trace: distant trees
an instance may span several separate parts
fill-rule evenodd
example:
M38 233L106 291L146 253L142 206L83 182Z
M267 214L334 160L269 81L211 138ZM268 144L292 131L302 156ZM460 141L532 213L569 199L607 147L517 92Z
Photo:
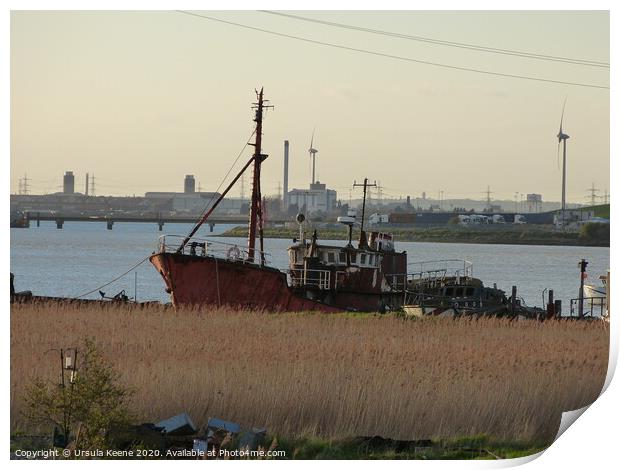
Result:
M609 243L610 239L610 224L600 223L586 223L581 227L579 237L586 240L594 242L605 242Z

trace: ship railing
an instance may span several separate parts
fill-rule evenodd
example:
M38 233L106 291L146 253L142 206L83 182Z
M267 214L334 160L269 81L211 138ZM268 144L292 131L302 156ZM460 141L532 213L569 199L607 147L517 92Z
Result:
M404 302L405 305L428 306L432 306L443 305L448 303L450 299L446 299L444 296L431 294L420 292L405 291Z
M186 237L178 235L161 235L158 240L157 249L159 253L177 253L194 256L210 257L245 263L259 264L262 253L265 259L265 264L270 264L271 254L254 248L254 261L249 261L249 251L247 247L239 246L238 244L216 241L209 239L192 238L184 245L182 251L178 251Z
M331 285L331 272L327 270L308 269L299 268L295 269L289 269L288 272L290 280L290 287L308 287L317 288L320 290L329 290Z
M606 297L584 297L580 298L570 299L570 313L569 317L574 318L579 318L579 309L580 301L583 301L583 318L605 318L607 315Z
M430 281L437 280L442 280L448 277L455 277L459 279L467 280L473 277L473 264L467 260L457 259L446 259L442 260L434 260L408 263L408 269L411 281L420 280L426 280Z
M483 302L480 298L466 297L448 297L438 294L431 294L421 291L408 291L405 292L404 299L404 305L411 305L423 307L437 307L470 308L480 308L483 306Z

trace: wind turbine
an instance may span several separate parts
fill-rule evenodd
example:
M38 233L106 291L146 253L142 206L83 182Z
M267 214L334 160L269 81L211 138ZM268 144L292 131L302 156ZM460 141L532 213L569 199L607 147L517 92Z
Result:
M559 160L559 152L561 143L563 142L563 157L562 180L562 201L561 205L562 215L562 228L565 224L565 216L566 202L565 198L566 192L566 142L570 135L565 134L562 127L563 121L564 109L565 111L566 98L564 101L561 118L558 136L558 162Z
M316 153L318 153L318 149L317 151L313 146L313 141L315 130L314 128L313 131L309 150L309 154L312 159L312 175L311 184L315 184L315 165Z

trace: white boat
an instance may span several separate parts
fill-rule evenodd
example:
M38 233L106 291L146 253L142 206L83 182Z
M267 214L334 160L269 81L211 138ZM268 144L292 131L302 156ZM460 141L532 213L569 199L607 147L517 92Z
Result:
M584 284L583 295L584 299L588 299L593 316L599 316L599 311L602 318L608 318L609 314L607 303L607 275L603 275L598 278L601 284Z
M606 298L607 293L606 276L600 276L599 279L602 283L597 285L595 284L584 284L584 297L601 297Z

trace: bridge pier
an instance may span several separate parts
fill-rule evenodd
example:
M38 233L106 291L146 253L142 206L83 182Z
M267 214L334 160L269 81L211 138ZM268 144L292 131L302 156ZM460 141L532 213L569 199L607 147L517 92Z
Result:
M36 221L37 225L35 226L40 227L40 212L37 212L37 216Z
M161 231L163 230L164 222L162 221L158 221L158 231L162 232Z
M55 220L57 229L61 229L63 228L64 220L58 218Z
M212 232L213 232L215 225L215 223L209 223L209 231Z
M111 219L109 219L105 222L107 222L107 230L112 230L113 228L114 221Z

